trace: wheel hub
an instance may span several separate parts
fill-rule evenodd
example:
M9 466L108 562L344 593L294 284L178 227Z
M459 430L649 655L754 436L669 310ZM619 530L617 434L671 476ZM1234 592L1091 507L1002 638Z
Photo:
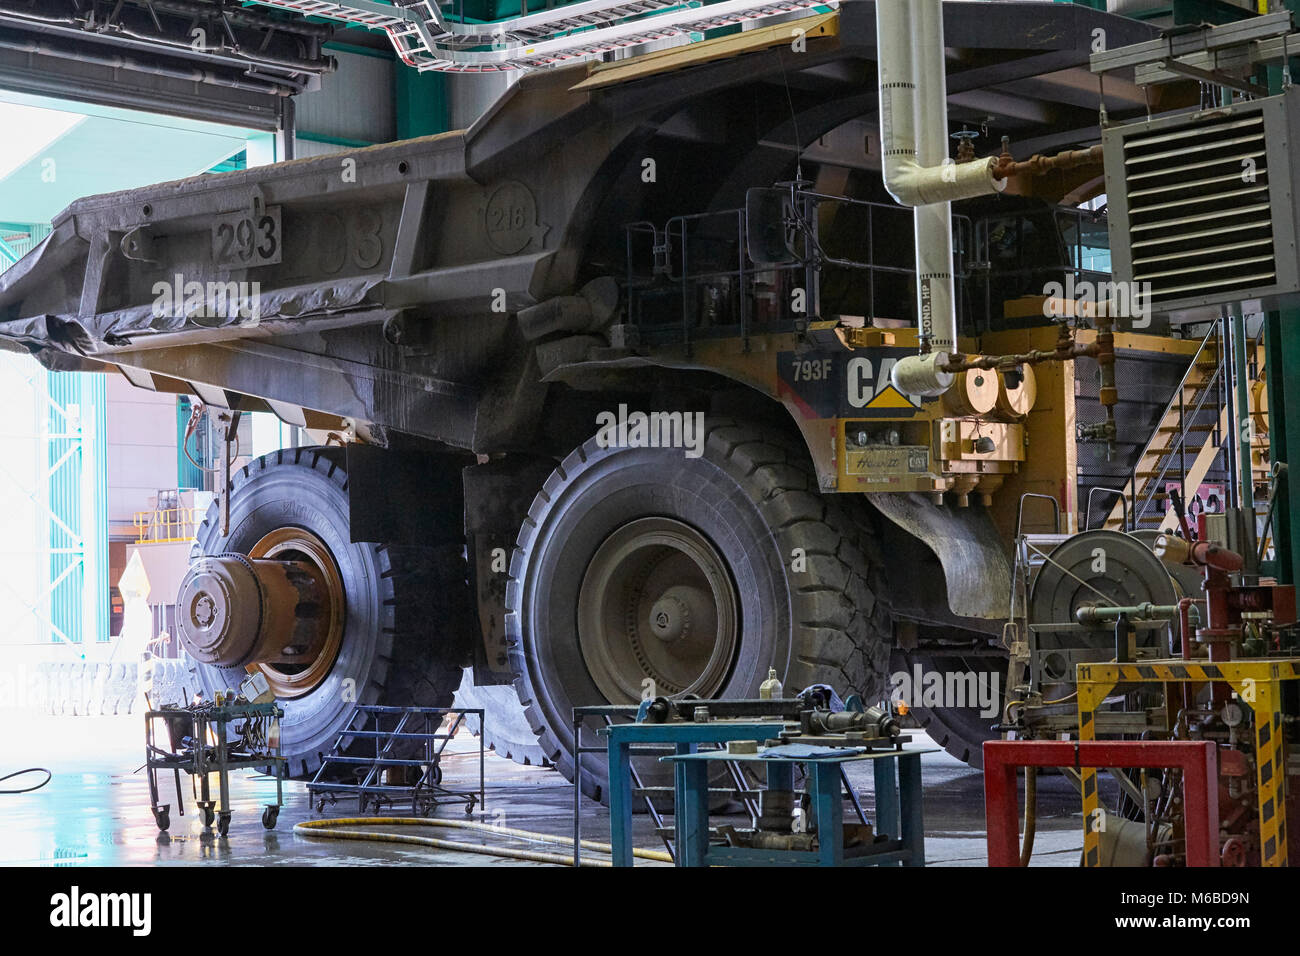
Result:
M278 698L298 697L317 686L331 668L340 648L345 605L341 578L330 552L318 538L302 529L284 528L263 537L246 555L234 553L203 557L193 564L182 580L177 601L179 639L189 654L201 664L263 671Z
M729 674L738 647L739 617L737 595L724 561L705 536L687 524L668 518L643 518L629 523L611 534L593 555L583 580L578 609L579 644L590 675L609 702L626 703L641 699L648 687L655 695L691 692L705 696L718 692Z

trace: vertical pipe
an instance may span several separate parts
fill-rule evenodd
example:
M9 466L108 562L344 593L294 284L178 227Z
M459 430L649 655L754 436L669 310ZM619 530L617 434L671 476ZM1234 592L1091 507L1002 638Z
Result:
M934 351L953 353L956 347L957 327L954 297L951 203L946 201L915 207L915 244L918 276L917 291L922 342ZM926 0L913 6L913 57L920 124L916 132L917 163L926 168L940 167L949 161L945 49L942 4L936 0Z
M916 88L912 41L912 3L901 0L881 0L876 4L877 28L878 90L880 102L882 160L887 181L893 181L905 162L916 163L917 147L915 132Z
M1254 504L1252 470L1251 424L1249 398L1250 385L1247 364L1245 324L1244 316L1235 316L1232 321L1232 348L1236 397L1235 403L1236 417L1235 426L1238 460L1238 478L1240 485L1240 504L1252 529L1254 524Z

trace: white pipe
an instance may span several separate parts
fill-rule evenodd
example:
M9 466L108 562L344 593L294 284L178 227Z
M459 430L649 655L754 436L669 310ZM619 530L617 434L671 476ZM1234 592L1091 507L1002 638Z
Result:
M914 214L914 233L918 289L918 315L922 343L937 352L951 353L956 350L957 326L953 274L954 267L950 198L916 206ZM917 138L917 169L951 174L962 171L949 160L945 62L941 0L925 0L913 7L913 66L917 80L916 92L920 119ZM984 175L988 170L973 162L975 172ZM880 0L887 6L892 0Z
M995 158L959 164L947 162L947 99L941 0L877 0L877 48L884 180L888 192L901 204L913 207L998 193L1006 184L994 178ZM931 159L917 153L925 149ZM918 113L923 127L918 131Z
M914 207L917 278L917 308L922 345L931 354L907 358L895 366L894 385L906 394L939 395L950 386L953 377L940 369L957 345L950 201L1001 192L1006 182L994 178L995 158L956 165L948 157L947 92L941 0L877 0L877 51L884 181L887 191L901 204Z

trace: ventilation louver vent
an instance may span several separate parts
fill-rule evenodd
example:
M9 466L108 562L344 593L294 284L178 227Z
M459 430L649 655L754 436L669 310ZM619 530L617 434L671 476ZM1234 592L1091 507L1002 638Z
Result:
M1298 291L1290 165L1285 158L1289 128L1297 102L1291 93L1207 113L1166 118L1108 130L1105 137L1107 181L1116 279L1141 283L1155 312L1172 312L1260 298L1272 302Z

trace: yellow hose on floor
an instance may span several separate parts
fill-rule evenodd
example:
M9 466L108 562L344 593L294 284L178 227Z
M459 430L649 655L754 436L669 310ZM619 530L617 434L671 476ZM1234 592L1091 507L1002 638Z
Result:
M304 821L294 825L294 832L310 837L376 842L404 843L448 850L560 865L572 865L572 856L534 851L490 846L411 835L339 829L346 826L402 826L439 827L488 833L571 847L574 841L567 837L472 821L445 819L374 817L359 817ZM633 855L638 858L671 863L673 859L665 852L634 848ZM583 849L606 853L613 852L609 844L583 840L580 845ZM581 865L595 867L610 867L609 861L583 859Z

